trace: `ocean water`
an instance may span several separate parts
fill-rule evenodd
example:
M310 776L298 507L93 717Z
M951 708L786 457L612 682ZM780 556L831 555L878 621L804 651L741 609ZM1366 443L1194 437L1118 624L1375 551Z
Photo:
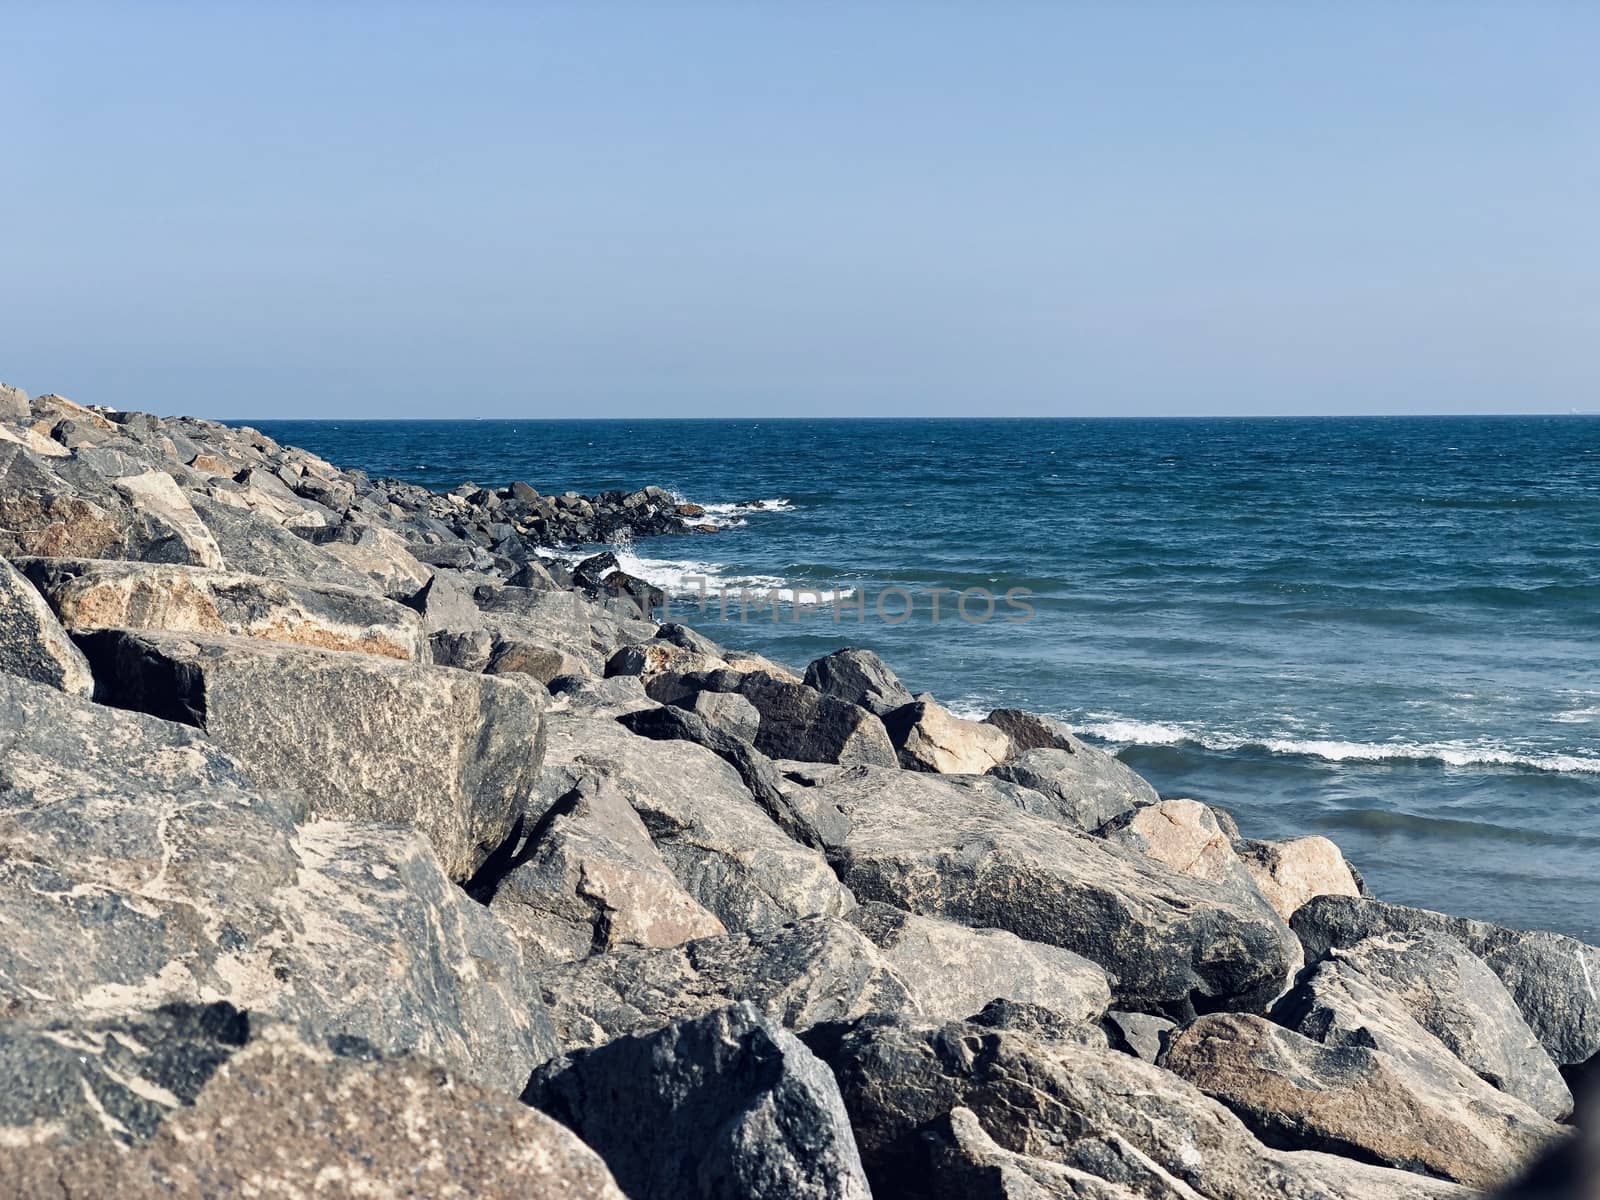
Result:
M1600 418L1542 418L1133 420L258 422L267 433L341 463L446 489L468 479L489 486L523 478L544 492L661 485L710 507L720 532L619 546L626 567L669 588L677 615L718 638L799 665L840 645L869 645L910 685L973 715L1003 704L1053 713L1117 752L1168 796L1191 796L1230 809L1248 836L1330 835L1385 899L1600 940ZM865 606L788 604L796 589L834 589ZM987 622L983 597L1026 588L1032 616L1000 599ZM970 588L966 616L951 614L956 594ZM777 604L739 603L741 586ZM950 588L933 622L932 589ZM697 612L702 578L711 605Z

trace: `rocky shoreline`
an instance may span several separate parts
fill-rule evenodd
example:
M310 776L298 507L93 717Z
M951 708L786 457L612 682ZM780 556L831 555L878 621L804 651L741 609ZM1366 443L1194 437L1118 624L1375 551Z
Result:
M243 427L93 408L0 386L0 921L1 1188L26 1197L284 1195L896 1198L1368 1198L1595 1194L1536 1189L1598 1165L1574 1111L1600 1056L1600 948L1383 902L1326 838L1251 841L1221 809L1168 797L1052 719L1014 709L967 721L909 689L871 652L844 649L796 670L649 616L660 596L603 555L570 565L550 547L717 528L661 489L547 497L528 484L437 492L335 466Z

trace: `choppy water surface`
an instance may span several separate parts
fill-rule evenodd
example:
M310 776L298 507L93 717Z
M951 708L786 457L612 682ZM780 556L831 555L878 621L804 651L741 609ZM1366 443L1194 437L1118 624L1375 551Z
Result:
M714 635L797 664L844 643L879 650L910 685L973 713L1001 704L1052 712L1115 748L1166 795L1188 795L1232 809L1246 833L1271 838L1318 831L1334 837L1384 898L1600 939L1600 418L1054 421L261 422L267 433L338 462L443 488L525 479L544 492L662 484L701 504L772 500L760 511L713 510L724 532L623 547L628 567L687 596L700 575L733 589L727 626L715 611L687 617ZM973 622L929 619L929 588L1030 589L1032 620ZM825 607L794 620L792 605L738 622L737 587L853 589L866 600L867 621ZM916 596L913 618L893 626L875 618L875 599L892 586ZM898 616L906 601L894 592L884 610Z

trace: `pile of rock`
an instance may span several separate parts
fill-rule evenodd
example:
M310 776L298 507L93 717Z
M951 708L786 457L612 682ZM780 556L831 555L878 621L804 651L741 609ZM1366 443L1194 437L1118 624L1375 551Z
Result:
M1048 718L1009 709L972 722L909 690L869 651L839 650L798 672L649 616L611 561L564 571L536 551L559 539L681 530L684 517L655 489L564 503L523 487L434 494L337 469L246 430L81 407L0 390L0 995L0 1180L19 1196L329 1194L795 1197L1453 1197L1502 1182L1540 1152L1568 1154L1573 1087L1600 1052L1600 951L1554 934L1516 932L1374 900L1328 840L1246 841L1223 812L1157 793L1127 767Z

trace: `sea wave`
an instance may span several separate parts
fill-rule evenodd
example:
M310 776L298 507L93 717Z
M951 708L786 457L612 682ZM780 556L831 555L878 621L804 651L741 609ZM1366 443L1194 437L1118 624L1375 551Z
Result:
M748 516L753 513L784 513L796 510L793 501L786 497L778 497L732 502L694 502L680 493L672 492L673 499L680 504L695 503L703 512L702 516L694 519L723 528L735 528L748 524Z
M1144 721L1111 714L1091 714L1089 719L1074 725L1080 734L1118 746L1152 746L1189 745L1216 752L1261 751L1288 756L1315 758L1332 762L1398 762L1437 763L1454 767L1509 767L1557 773L1600 774L1600 755L1532 751L1520 747L1458 741L1430 743L1401 740L1367 742L1322 738L1299 738L1204 730L1191 725Z
M726 564L710 561L686 559L660 559L641 556L626 542L613 547L620 569L660 588L670 597L678 599L708 597L707 612L720 612L722 597L725 592L730 613L738 611L741 592L749 592L750 600L775 598L781 603L794 605L798 593L804 602L822 605L831 601L836 585L798 585L777 576L741 573ZM856 594L853 587L837 587L839 599L848 599Z

